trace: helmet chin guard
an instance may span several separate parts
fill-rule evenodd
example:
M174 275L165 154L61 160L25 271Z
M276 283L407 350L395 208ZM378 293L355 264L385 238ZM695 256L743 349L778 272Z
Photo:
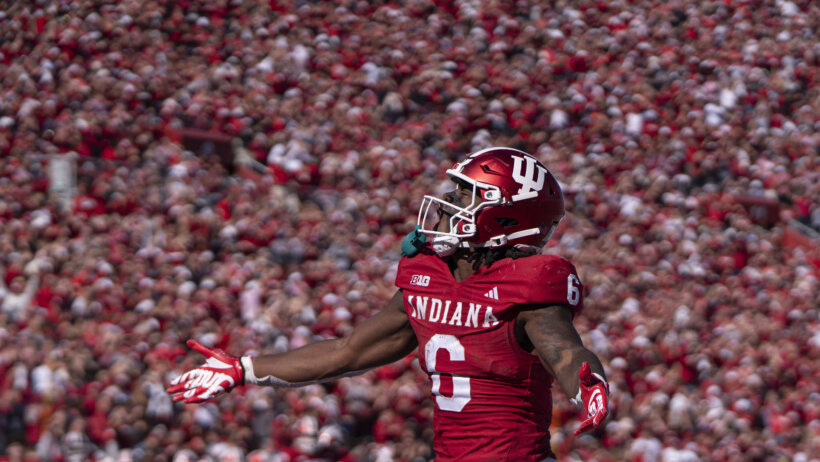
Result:
M432 243L432 247L436 254L442 257L446 257L452 255L461 243L459 238L452 236L446 236L440 235L433 238Z
M547 168L533 156L515 149L494 147L478 151L446 171L450 178L464 187L471 188L471 200L469 204L457 204L429 195L424 195L417 219L418 232L432 237L434 250L441 256L451 255L457 247L490 247L523 246L539 249L544 246L554 233L564 214L563 196L558 182ZM441 217L448 217L440 227ZM433 213L436 208L439 214Z

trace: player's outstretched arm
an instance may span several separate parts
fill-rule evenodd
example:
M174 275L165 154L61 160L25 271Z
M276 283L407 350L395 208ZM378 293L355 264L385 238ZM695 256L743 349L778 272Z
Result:
M260 383L275 385L295 386L335 378L390 363L402 358L414 350L417 345L417 341L404 309L402 293L399 289L382 311L358 324L347 337L317 342L283 354L258 356L249 361L255 376ZM266 376L274 379L265 380Z
M553 305L520 313L519 318L534 349L544 365L552 374L565 394L575 403L583 407L587 413L587 417L576 430L576 434L598 427L608 414L608 388L603 367L597 356L585 347L572 322L572 310L564 305Z
M254 357L246 356L237 358L219 350L209 349L195 342L189 341L190 346L207 357L206 363L174 379L167 391L173 395L175 401L198 402L217 396L240 384L251 384L295 387L350 375L400 359L413 351L418 344L404 309L402 291L398 291L383 310L362 322L346 337L313 343L287 353Z

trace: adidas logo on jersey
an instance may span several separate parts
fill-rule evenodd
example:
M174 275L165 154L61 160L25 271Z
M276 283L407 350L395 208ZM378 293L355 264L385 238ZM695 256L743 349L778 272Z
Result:
M499 300L498 291L497 286L488 292L483 295L486 297L495 300Z

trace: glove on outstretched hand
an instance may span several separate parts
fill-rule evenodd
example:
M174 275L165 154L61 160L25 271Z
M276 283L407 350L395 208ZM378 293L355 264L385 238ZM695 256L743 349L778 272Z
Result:
M579 389L578 396L572 401L581 406L587 412L587 417L575 431L575 435L594 429L598 429L601 423L608 416L608 399L609 389L608 384L600 374L592 373L588 363L584 362L579 371Z
M184 373L172 381L166 392L173 395L172 400L176 402L181 401L188 403L199 403L228 392L235 387L244 384L244 370L239 357L232 356L220 349L207 348L196 340L188 340L186 345L207 357L203 365Z

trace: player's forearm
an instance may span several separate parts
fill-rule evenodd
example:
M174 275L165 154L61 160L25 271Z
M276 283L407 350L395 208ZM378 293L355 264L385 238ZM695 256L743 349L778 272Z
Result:
M571 398L576 397L579 389L579 379L578 374L583 363L587 361L593 374L597 373L604 377L603 367L596 355L584 347L582 340L572 324L572 312L568 307L561 305L555 305L540 309L521 313L519 317L524 323L525 330L536 351L545 367L550 371L563 391Z
M602 364L596 355L584 347L571 348L559 352L551 363L551 367L556 380L561 388L568 397L573 398L577 395L579 388L579 379L578 374L582 364L586 361L589 365L592 373L596 373L601 375L601 377L605 377L604 370Z
M289 385L297 386L336 378L356 371L351 370L349 362L340 351L341 345L341 339L332 339L313 343L298 349L281 354L264 355L252 358L252 367L254 376L259 379L272 376L271 385ZM278 380L284 383L274 383Z
M249 374L246 374L246 382L277 386L296 386L348 376L398 360L410 353L417 345L416 339L403 308L403 299L399 290L384 310L358 324L350 334L343 338L313 343L299 349L277 355L264 355L249 361L244 357L242 363L246 370L252 370L251 379L256 378L263 380L248 380Z

